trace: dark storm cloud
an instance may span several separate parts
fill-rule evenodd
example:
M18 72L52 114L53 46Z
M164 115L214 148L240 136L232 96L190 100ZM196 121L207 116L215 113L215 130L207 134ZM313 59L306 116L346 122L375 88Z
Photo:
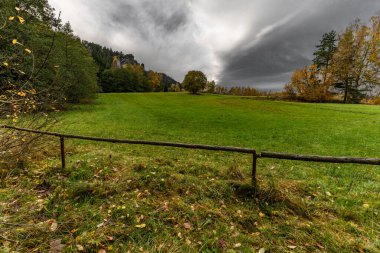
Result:
M376 14L376 10L380 10L380 1L332 1L328 3L325 1L316 1L316 4L310 4L307 11L298 14L285 24L277 27L268 34L258 43L248 48L244 48L244 43L249 43L248 39L230 52L223 56L224 66L221 77L221 83L225 85L252 85L261 88L274 89L278 89L282 87L284 83L288 81L293 70L307 65L311 63L312 53L316 45L321 38L323 33L334 29L339 32L346 26L357 18L362 18L366 21L372 15Z
M277 89L288 81L292 71L310 63L313 50L324 32L334 29L339 32L358 17L365 21L380 10L380 1L376 0L214 0L117 0L110 1L97 0L48 0L52 5L62 12L63 20L70 20L76 33L84 39L96 42L126 53L133 53L138 61L145 63L147 68L165 72L181 82L187 70L199 69L205 72L209 78L216 79L219 83L227 85L249 85L269 89Z

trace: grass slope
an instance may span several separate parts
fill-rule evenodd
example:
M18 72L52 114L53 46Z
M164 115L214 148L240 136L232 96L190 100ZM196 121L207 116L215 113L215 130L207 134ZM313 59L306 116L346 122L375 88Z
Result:
M341 165L269 160L260 160L258 166L260 194L254 198L250 183L250 156L218 152L196 151L167 148L93 143L81 141L67 141L69 167L64 171L59 170L58 141L53 139L43 158L33 157L33 164L1 173L0 203L0 237L3 252L47 252L51 247L50 242L59 238L64 246L64 252L98 252L103 249L109 252L256 252L261 248L271 252L380 252L380 214L380 175L378 166ZM239 97L210 95L194 96L186 94L114 94L100 95L96 104L77 107L60 115L62 122L56 129L69 133L107 137L158 140L250 147L271 151L329 155L344 155L378 157L380 153L379 139L380 108L360 105L308 104L253 100Z

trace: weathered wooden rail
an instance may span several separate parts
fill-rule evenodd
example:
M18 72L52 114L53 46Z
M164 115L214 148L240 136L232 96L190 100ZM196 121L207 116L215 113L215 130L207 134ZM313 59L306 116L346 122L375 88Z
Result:
M190 144L154 141L120 139L116 139L95 137L75 135L29 129L10 126L2 126L2 128L31 133L52 136L59 137L60 139L61 161L62 169L64 169L66 165L65 154L65 138L70 139L77 139L100 142L116 143L141 145L158 146L206 150L232 152L252 155L252 183L255 188L257 188L257 180L256 175L257 163L257 159L262 158L293 160L304 161L330 163L348 163L357 164L380 165L380 158L365 158L343 157L309 155L289 154L283 153L265 152L257 153L255 149L226 146L219 146L195 144Z

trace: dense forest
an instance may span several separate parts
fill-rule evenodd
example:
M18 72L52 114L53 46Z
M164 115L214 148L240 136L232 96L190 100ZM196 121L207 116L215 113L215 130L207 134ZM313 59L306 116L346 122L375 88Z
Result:
M168 91L173 89L179 83L170 77L163 73L159 73L151 70L147 72L143 63L141 64L137 62L132 54L123 54L123 52L119 52L88 41L83 41L83 43L90 52L95 61L99 67L98 73L97 74L100 86L103 92L149 92Z

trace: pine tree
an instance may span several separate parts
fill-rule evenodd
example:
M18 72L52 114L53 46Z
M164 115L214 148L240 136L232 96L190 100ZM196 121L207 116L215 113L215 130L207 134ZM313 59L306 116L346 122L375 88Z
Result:
M336 45L337 41L337 36L336 32L333 30L331 31L323 34L322 40L320 40L320 44L316 46L317 50L314 53L315 58L313 59L313 63L316 65L319 70L322 68L328 68L331 64L332 59L337 47Z
M333 30L325 34L324 33L319 45L316 46L317 50L312 54L316 57L312 60L317 69L321 78L321 84L324 88L325 94L327 97L329 88L332 84L332 74L331 67L334 54L337 48L337 33Z

